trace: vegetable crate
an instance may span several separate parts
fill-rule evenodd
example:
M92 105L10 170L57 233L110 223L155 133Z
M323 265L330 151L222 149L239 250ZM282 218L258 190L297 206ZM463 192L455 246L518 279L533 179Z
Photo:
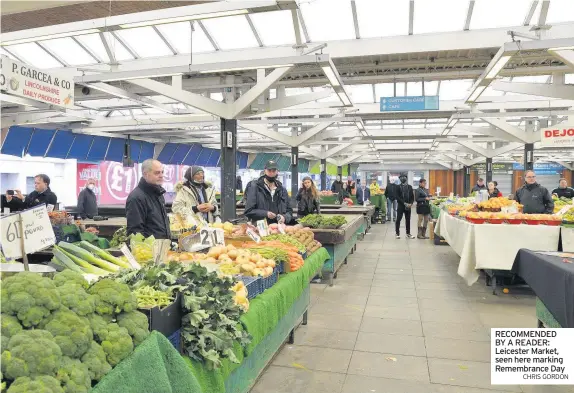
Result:
M276 267L271 275L267 277L261 278L262 284L262 292L270 288L277 282L278 278L278 274L279 269Z
M262 279L258 277L240 276L239 279L244 283L248 293L248 299L250 300L258 295L263 292L263 288Z
M183 353L183 349L181 337L181 329L177 330L167 337L170 342L174 347L180 354Z
M182 308L183 296L179 292L174 302L170 305L161 309L159 307L149 308L140 308L138 310L146 315L148 319L150 331L155 330L170 338L170 336L181 329L182 323L182 317L184 316Z

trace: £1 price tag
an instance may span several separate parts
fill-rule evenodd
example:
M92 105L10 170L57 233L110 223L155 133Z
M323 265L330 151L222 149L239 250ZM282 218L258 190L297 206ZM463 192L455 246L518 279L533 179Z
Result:
M120 250L126 257L131 267L135 269L140 269L141 267L133 255L128 247L124 242L120 248Z

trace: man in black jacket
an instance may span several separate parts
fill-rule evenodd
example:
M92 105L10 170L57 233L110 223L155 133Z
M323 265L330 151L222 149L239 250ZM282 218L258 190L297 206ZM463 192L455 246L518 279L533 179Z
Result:
M526 214L552 214L554 209L554 202L548 190L540 184L536 182L536 175L534 171L530 170L525 172L525 185L516 191L515 200L519 203L523 205L523 212Z
M471 190L471 194L473 192L479 192L483 190L488 190L487 186L486 186L483 178L478 178L477 183Z
M53 210L57 208L57 198L56 194L52 192L49 186L50 184L50 178L44 174L40 174L34 177L34 183L35 191L32 192L25 197L22 194L20 190L15 190L15 195L6 195L6 202L5 207L9 207L11 212L28 209L40 205L45 204L49 210Z
M94 191L96 183L95 179L91 178L87 180L86 186L80 193L78 197L77 208L77 212L79 216L83 219L87 218L92 219L93 217L98 215L97 197Z
M559 182L559 187L553 190L552 194L557 196L559 198L565 197L570 199L574 198L574 189L570 187L567 186L567 181L565 178L561 178Z
M397 209L397 219L395 225L396 235L396 239L400 239L400 224L404 214L406 228L407 238L414 239L414 237L410 231L411 209L414 202L414 194L412 186L407 183L408 176L404 173L399 176L400 184L396 187Z
M264 176L251 182L246 189L246 194L245 215L253 222L265 219L270 223L289 223L292 219L292 211L287 190L277 179L278 173L276 161L268 161L265 166Z
M162 164L158 160L149 159L142 162L142 176L137 187L129 194L126 203L127 231L127 235L140 233L146 237L153 235L156 239L171 239L169 219L165 207L165 200L163 195L166 191L162 186L164 179L164 172Z
M390 181L390 178L385 190L384 194L387 201L387 221L391 222L391 216L396 223L397 216L397 200L396 196L397 192L399 186Z

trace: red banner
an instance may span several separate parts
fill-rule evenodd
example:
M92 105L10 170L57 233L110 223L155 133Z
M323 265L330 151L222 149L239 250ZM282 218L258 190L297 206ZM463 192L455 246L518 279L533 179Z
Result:
M101 176L100 167L98 164L78 163L77 166L77 177L76 181L77 187L77 194L79 194L85 187L88 179L92 178L96 179L96 187L94 191L96 195L100 195Z

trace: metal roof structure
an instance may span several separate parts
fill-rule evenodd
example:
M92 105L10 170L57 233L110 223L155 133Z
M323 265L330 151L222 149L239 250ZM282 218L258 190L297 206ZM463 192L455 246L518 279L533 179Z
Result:
M54 25L1 32L1 54L42 69L74 75L75 87L75 109L65 111L2 94L2 127L20 125L56 126L76 133L142 139L156 143L197 143L209 148L220 148L220 117L238 119L238 148L246 152L289 153L292 146L298 146L302 156L311 160L322 158L340 166L353 162L436 163L454 169L493 157L497 161L514 161L522 156L524 143L534 143L537 160L555 161L571 167L574 151L568 148L554 149L536 146L539 127L561 123L574 115L574 8L569 0L392 0L247 0L210 2L122 14ZM439 110L381 112L380 98L397 96L439 96Z

